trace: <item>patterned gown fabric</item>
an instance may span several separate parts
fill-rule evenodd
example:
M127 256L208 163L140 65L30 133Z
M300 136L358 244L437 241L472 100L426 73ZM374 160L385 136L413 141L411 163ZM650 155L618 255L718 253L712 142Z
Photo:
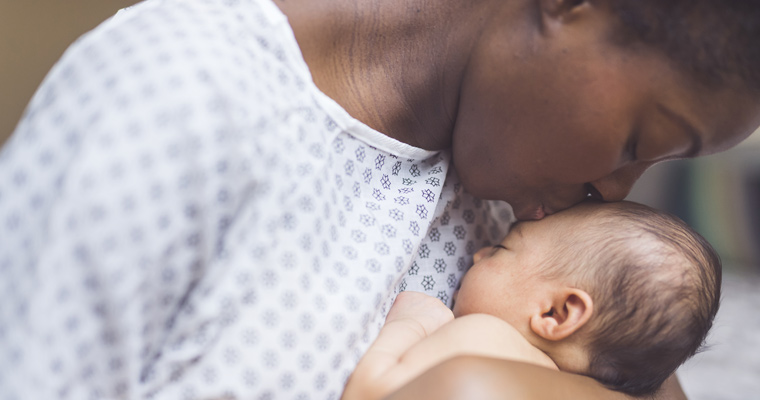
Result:
M477 200L463 192L446 152L430 152L397 142L356 121L315 87L284 15L268 0L153 0L124 11L75 43L48 75L0 158L0 399L185 399L218 398L337 399L351 370L375 336L397 292L414 289L440 298L447 304L477 249L502 238L512 217L508 205Z

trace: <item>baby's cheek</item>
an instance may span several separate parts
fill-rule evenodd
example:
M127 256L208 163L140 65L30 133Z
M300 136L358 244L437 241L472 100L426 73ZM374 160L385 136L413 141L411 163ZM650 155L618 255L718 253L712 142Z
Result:
M455 292L454 300L452 310L455 317L459 317L464 315L464 311L466 303L466 301L461 294L461 289Z
M452 311L454 311L455 313L457 303L458 293L459 295L459 290L455 290L453 294L452 295Z
M474 292L463 286L457 292L452 310L455 317L458 317L474 313L478 313L478 293Z

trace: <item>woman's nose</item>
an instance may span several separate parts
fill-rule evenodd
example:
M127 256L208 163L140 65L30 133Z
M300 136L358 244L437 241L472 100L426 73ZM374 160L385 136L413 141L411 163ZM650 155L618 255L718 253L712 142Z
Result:
M595 181L589 182L587 189L591 197L600 200L612 202L623 200L629 193L637 180L652 163L642 163L638 164L634 164L623 167L604 177Z

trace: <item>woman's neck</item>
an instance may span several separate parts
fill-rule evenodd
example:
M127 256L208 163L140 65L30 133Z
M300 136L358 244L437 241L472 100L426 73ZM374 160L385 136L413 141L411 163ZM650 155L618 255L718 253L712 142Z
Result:
M274 0L287 16L317 87L343 107L354 117L384 134L411 145L431 150L445 149L451 147L451 135L458 106L459 92L470 54L478 39L485 20L494 16L489 10L498 2L493 0L452 0L433 2L422 0Z

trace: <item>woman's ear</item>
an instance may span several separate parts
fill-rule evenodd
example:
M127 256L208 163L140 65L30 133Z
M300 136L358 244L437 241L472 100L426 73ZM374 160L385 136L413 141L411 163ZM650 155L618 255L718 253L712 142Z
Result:
M547 340L554 341L559 341L567 338L587 323L593 313L593 302L589 294L582 290L574 288L564 288L556 292L551 302L539 313L535 314L531 317L530 324L531 328L535 334Z

